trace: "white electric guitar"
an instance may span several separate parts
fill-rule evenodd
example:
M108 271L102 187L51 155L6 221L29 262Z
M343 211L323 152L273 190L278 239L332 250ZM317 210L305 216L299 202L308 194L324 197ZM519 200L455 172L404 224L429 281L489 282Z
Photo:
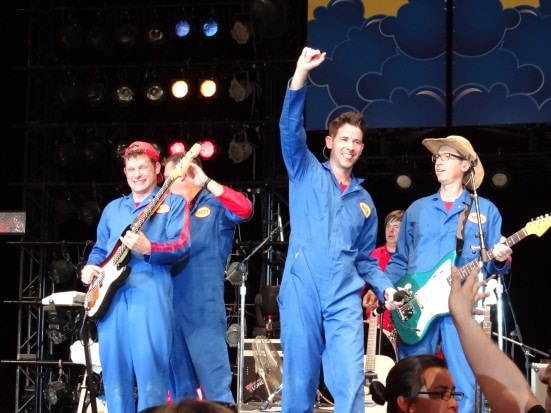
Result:
M386 385L386 380L388 373L395 363L393 359L387 356L377 354L377 339L378 319L383 315L376 315L372 314L367 321L368 325L368 334L366 348L366 353L364 357L364 370L365 380L364 384L365 400L365 413L382 413L386 412L386 406L377 404L371 400L369 385L376 380ZM383 334L382 327L380 334Z

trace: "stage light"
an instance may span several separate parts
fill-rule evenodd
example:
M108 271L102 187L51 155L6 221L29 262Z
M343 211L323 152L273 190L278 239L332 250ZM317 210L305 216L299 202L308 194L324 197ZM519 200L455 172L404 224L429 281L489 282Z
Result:
M51 280L56 285L64 283L68 281L76 279L76 266L67 260L56 260L51 263L49 269L48 273Z
M230 32L232 38L239 44L246 44L249 40L251 36L250 26L251 28L250 20L250 16L247 14L242 14L237 16L235 21Z
M146 31L146 41L153 46L160 46L164 44L167 40L167 36L165 31L163 27L159 24L155 23L148 27Z
M232 324L228 327L225 338L228 345L230 347L234 348L238 346L240 339L240 328L238 324Z
M490 174L490 182L491 186L495 189L501 190L505 189L509 186L511 181L511 177L509 173L502 169L497 169Z
M124 83L117 87L115 91L115 97L116 101L120 103L123 106L127 106L133 103L136 97L136 93L132 85L128 83Z
M175 25L175 33L178 38L184 38L188 36L190 34L191 30L191 26L188 20L186 19L180 19Z
M188 82L182 79L181 79L179 80L173 81L171 88L171 90L172 96L178 99L184 98L188 94L189 90Z
M173 141L169 146L169 156L180 153L185 153L187 150L185 144L181 141Z
M83 92L81 86L74 81L70 81L69 83L62 85L58 93L58 99L61 105L65 109L78 109L78 108L82 102L83 96Z
M106 102L108 98L109 93L107 87L103 84L96 81L91 82L86 91L86 97L88 102L91 107L95 108L103 106Z
M117 40L120 45L125 49L129 49L133 47L137 44L139 37L139 32L138 27L134 24L129 22L125 22L117 31Z
M217 87L216 82L212 79L206 79L201 82L200 87L200 92L203 97L208 98L213 97L216 93Z
M69 50L73 50L82 43L83 35L83 31L81 26L78 20L74 15L70 13L65 17L66 23L61 29L59 33L59 38L60 42L65 49Z
M44 396L47 401L50 405L56 405L60 404L69 398L71 394L72 390L69 384L60 378L56 381L51 382L47 384L44 390Z
M162 85L159 82L155 81L147 85L145 91L145 96L148 101L153 104L159 104L163 102L166 98L166 93Z
M252 144L248 141L246 132L244 130L235 134L230 142L228 152L229 158L235 163L241 163L250 157L254 153L254 148Z
M400 171L399 173L395 175L394 179L394 183L395 185L398 189L403 191L407 191L411 190L414 185L414 181L413 174L409 171Z
M217 34L219 30L219 26L218 21L214 18L207 18L202 24L202 32L205 37L213 37Z
M241 102L251 95L253 91L253 85L249 81L249 76L248 72L240 72L235 74L234 75L232 80L230 83L229 96L237 102Z
M109 48L113 43L113 34L110 28L102 25L96 25L89 30L87 34L87 42L91 47L97 51L102 52Z
M98 224L101 212L101 209L99 205L96 201L89 201L83 203L80 207L78 214L79 220L84 224L89 227L94 227Z
M206 160L211 159L215 156L216 152L216 146L214 142L211 140L207 139L200 142L200 150L199 155L202 159Z

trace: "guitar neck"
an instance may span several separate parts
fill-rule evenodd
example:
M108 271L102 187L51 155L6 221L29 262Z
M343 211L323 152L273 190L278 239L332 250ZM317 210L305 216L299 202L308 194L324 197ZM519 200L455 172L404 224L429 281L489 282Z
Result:
M131 223L130 230L134 233L139 232L145 223L153 214L161 203L163 199L167 194L169 188L173 181L173 179L170 175L165 181L162 187L157 193L153 199L143 211L142 213L138 215L132 224Z
M460 275L462 280L465 280L467 278L471 271L480 266L481 261L479 257L476 258L463 266L459 268ZM504 241L504 244L511 247L529 235L524 227L518 231L509 237ZM488 259L493 259L494 255L491 249L487 251ZM451 283L451 275L448 279Z
M375 369L376 350L377 330L377 322L378 316L370 315L368 322L368 335L366 347L365 362L365 372L373 372Z

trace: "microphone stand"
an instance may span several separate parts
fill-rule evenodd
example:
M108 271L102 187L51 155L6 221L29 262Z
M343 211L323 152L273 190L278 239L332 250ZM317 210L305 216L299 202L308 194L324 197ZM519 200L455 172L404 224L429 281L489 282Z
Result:
M476 215L477 219L478 231L477 235L479 239L480 243L480 256L483 263L485 263L489 260L483 231L482 228L482 223L480 210L477 191L476 188L474 167L478 161L478 159L473 160L469 160L471 166L469 171L470 175L470 180L472 184L473 193L471 197L475 206ZM475 413L481 413L485 409L483 406L483 396L478 381L475 386Z
M240 263L232 266L233 262L228 269L228 275L224 278L233 285L240 285L240 326L239 330L240 334L239 338L238 355L237 395L237 403L238 407L242 405L243 399L244 356L245 318L246 281L248 270L247 264L251 257L255 255L278 231L283 231L283 227L276 226L261 243L250 252Z

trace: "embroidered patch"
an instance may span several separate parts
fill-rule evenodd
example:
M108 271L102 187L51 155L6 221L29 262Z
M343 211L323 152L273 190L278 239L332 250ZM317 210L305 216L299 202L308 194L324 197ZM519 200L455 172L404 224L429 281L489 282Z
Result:
M371 208L364 202L360 202L360 207L365 217L368 218L371 214Z
M168 213L170 210L170 206L166 204L162 204L157 210L156 213Z
M210 208L206 207L201 207L195 212L195 216L198 218L204 218L210 215L211 213L211 212Z
M478 223L477 214L474 212L469 214L468 219L471 222L478 225ZM486 216L481 214L481 224L485 224L487 222L487 218Z

